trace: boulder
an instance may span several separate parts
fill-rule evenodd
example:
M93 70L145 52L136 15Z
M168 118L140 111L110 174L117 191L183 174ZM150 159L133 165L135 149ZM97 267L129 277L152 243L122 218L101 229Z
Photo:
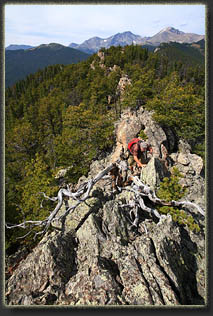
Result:
M100 51L98 51L97 55L100 59L101 62L104 62L105 57L104 52Z
M68 234L64 237L59 234L53 233L50 235L46 235L39 244L27 257L27 258L20 263L19 266L12 276L8 280L6 292L6 304L11 305L54 305L64 284L66 283L75 272L76 267L75 264L75 243L74 238Z
M174 165L177 167L185 174L189 173L199 175L202 173L204 165L203 166L203 161L201 157L195 154L191 154L190 152L186 153L181 152L177 153L172 153L170 156L174 162Z
M152 157L150 161L148 162L146 166L142 168L141 174L141 178L142 182L148 185L154 190L159 186L163 178L169 175L169 172L165 165L165 162L161 160L158 158Z
M96 214L90 214L86 221L78 228L75 239L68 234L62 238L59 233L55 235L46 236L15 272L7 283L7 301L9 305L48 305L101 306L118 305L153 306L204 305L205 301L204 241L200 240L198 244L192 241L189 233L185 229L180 227L172 221L169 215L157 224L150 219L146 219L138 225L140 234L133 233L126 219L125 210L112 201L108 201ZM117 196L115 201L121 200ZM122 194L124 200L126 195Z
M192 167L196 174L196 175L200 175L202 171L204 166L203 163L203 159L199 156L198 155L189 153L188 156L188 158Z
M120 120L116 124L115 128L116 136L115 157L112 158L116 161L116 157L121 153L122 149L127 150L128 142L133 138L137 137L142 129L147 136L148 137L147 141L153 146L153 155L156 157L161 157L161 144L166 144L167 148L171 153L174 148L176 143L175 135L169 129L165 132L158 124L153 121L152 117L152 113L145 110L141 107L138 111L125 110L122 114Z
M116 94L120 97L120 101L122 102L124 93L125 93L125 90L128 85L131 85L131 81L128 77L127 75L123 75L120 79L118 83L117 90L116 89Z
M187 142L182 139L180 139L178 144L178 148L179 152L181 152L185 154L187 154L191 152L191 147Z
M177 157L177 163L181 164L185 166L189 165L190 161L188 157L189 156L181 152Z
M69 167L65 169L60 169L55 176L56 179L63 178L65 177L67 173L70 169L70 167Z

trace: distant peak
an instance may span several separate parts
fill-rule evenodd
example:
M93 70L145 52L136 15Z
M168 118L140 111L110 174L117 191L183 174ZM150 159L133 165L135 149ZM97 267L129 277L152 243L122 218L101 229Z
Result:
M118 35L135 35L130 31L126 31L124 32L115 34L115 36Z
M96 40L100 40L103 39L97 36L90 38L91 39Z
M56 43L51 43L47 44L42 44L37 47L38 49L41 48L45 48L58 49L64 47L63 45Z
M174 33L177 34L183 34L185 33L177 29L174 29L176 28L169 26L171 27L167 27L161 30L159 33L168 32Z
M47 46L52 47L63 47L63 45L56 43L50 43L48 44L47 45Z
M122 33L124 34L134 34L130 31L126 31L124 32Z

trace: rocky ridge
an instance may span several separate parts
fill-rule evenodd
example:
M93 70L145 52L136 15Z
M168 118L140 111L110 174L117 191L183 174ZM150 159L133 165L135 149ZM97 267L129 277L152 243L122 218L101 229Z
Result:
M54 231L46 234L42 240L25 259L20 262L18 267L6 282L6 305L33 305L110 306L130 305L135 306L154 306L205 305L206 300L205 275L205 244L204 231L205 223L204 218L193 209L190 210L203 228L197 235L186 227L173 222L170 215L158 220L148 213L141 212L137 230L132 227L127 210L125 206L132 198L133 193L126 188L120 192L113 193L109 179L103 179L94 186L91 197L86 203L82 204L67 218L65 232ZM165 168L165 161L162 152L162 145L167 149L172 165L178 167L183 174L182 185L188 186L188 192L185 198L205 208L203 168L202 159L198 156L191 154L189 145L176 139L172 132L164 130L152 120L151 114L141 107L137 112L125 111L115 126L117 142L112 154L101 160L94 161L90 168L88 179L94 178L97 173L119 157L125 152L129 140L137 135L143 129L154 148L154 153L149 162L142 172L141 177L145 183L156 188L169 170ZM87 179L83 176L79 181L78 185Z

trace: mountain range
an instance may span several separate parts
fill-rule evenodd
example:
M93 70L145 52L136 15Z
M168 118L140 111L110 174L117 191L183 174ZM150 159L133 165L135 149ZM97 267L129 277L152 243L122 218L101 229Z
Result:
M89 55L81 51L55 43L49 44L44 44L37 47L28 49L10 50L5 50L5 78L6 76L5 85L6 87L10 86L19 80L24 79L28 75L34 73L38 70L50 65L61 64L67 65L68 64L76 63L80 61L85 60L89 57Z
M32 48L34 48L34 46L26 45L22 45L13 44L9 45L7 48L6 46L6 50L17 50L22 49L26 50Z
M174 59L180 60L185 60L189 63L195 62L196 63L204 63L204 48L205 44L204 39L204 35L199 35L191 33L185 33L171 27L169 27L162 30L152 37L142 37L129 32L118 33L108 38L104 39L97 37L90 38L81 44L71 43L68 47L57 43L43 44L36 47L33 47L29 45L9 45L5 51L5 72L6 76L5 85L7 87L12 85L19 80L23 79L28 75L34 73L38 70L50 65L59 64L63 64L65 65L79 62L88 58L91 54L95 53L102 47L107 48L114 46L139 45L152 51L157 51L158 54L166 55ZM161 43L168 43L167 47Z
M128 31L122 33L118 33L109 37L104 39L99 37L93 37L87 40L80 44L74 43L70 43L69 47L80 50L87 53L92 54L98 51L101 47L108 48L112 46L118 46L118 45L122 46L134 44L149 46L159 46L162 42L166 43L171 42L187 43L191 43L199 41L205 38L205 36L192 33L185 33L179 30L172 27L168 27L163 29L159 32L154 35L155 36L141 37L140 35L136 35L129 31ZM22 49L26 50L28 49L35 48L34 46L26 45L20 45L12 44L8 46L7 45L6 50L17 50Z
M101 47L108 48L111 46L122 46L134 44L137 45L142 45L158 46L162 43L174 42L183 43L189 43L196 42L205 38L205 36L192 33L185 33L176 29L172 27L168 27L163 29L152 37L141 37L140 35L136 35L129 31L121 33L116 34L107 38L103 39L99 37L93 37L87 40L80 44L72 43L68 46L80 50L87 53L92 54L98 51Z

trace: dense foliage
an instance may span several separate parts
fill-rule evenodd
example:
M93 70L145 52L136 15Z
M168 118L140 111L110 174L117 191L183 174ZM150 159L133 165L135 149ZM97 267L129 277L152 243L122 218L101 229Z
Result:
M160 187L157 193L158 197L163 200L167 202L174 200L176 201L180 200L184 196L186 192L186 188L182 186L179 182L182 176L182 175L177 168L173 168L172 173L172 174L169 178L167 177L164 178L160 185ZM200 231L200 227L199 226L194 220L192 216L187 214L184 210L180 210L180 209L176 207L166 206L157 207L161 214L170 214L175 222L177 222L181 225L185 225L189 227L190 230L198 232Z
M206 41L202 40L196 43L188 44L190 43L176 43L178 42L163 43L158 47L160 48L157 53L157 54L161 56L166 56L170 59L168 60L177 61L184 60L185 65L186 64L195 66L198 63L205 64L204 51L205 42Z
M204 136L205 109L204 98L204 66L199 64L192 67L180 62L170 60L166 57L160 57L154 53L140 47L131 45L124 47L112 47L108 49L102 49L104 60L95 54L85 61L65 66L60 65L50 66L31 75L6 90L5 120L6 138L6 222L18 223L23 220L23 214L27 217L39 218L47 213L47 208L40 209L40 200L34 200L38 191L44 191L48 194L53 194L58 186L54 177L58 169L69 167L68 182L75 183L81 175L87 175L91 161L108 153L114 145L114 122L118 119L121 112L126 106L135 109L141 106L154 111L154 118L164 127L168 126L172 127L179 137L185 138L192 146L193 150L199 149L199 153L203 154ZM132 83L126 89L121 99L117 89L120 78L127 74ZM15 243L16 232L10 230L6 232L8 250Z

